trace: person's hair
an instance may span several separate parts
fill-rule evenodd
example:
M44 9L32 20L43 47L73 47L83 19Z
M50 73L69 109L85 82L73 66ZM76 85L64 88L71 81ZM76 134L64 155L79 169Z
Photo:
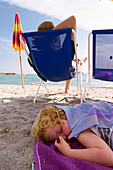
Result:
M48 30L52 30L54 28L54 24L53 23L49 21L46 21L44 22L39 25L37 30L40 31Z
M48 140L47 135L46 137L45 133L48 127L52 127L54 125L61 124L60 120L62 119L66 120L67 119L66 116L65 112L61 109L51 105L47 105L49 106L46 106L41 110L36 118L36 119L32 128L31 132L33 139L39 140L45 142L49 141Z

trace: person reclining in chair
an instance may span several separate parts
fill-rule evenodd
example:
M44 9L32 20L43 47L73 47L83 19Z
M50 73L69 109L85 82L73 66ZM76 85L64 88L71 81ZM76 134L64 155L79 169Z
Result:
M38 31L50 30L55 29L71 28L76 32L76 18L74 16L70 16L70 17L66 19L56 26L55 27L53 23L49 21L45 21L41 23L38 27ZM71 40L72 55L72 60L76 62L76 59L74 59L75 50L74 45L74 36L72 31L71 38L72 42ZM71 80L70 78L70 80L66 80L65 93L68 93L69 87ZM78 64L80 63L81 66L87 59L86 57L84 58L80 59L82 60L78 59Z

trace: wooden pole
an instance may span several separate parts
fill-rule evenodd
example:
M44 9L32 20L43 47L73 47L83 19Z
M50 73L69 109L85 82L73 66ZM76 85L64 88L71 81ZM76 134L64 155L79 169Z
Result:
M21 55L21 51L19 51L20 62L21 74L22 87L23 88L24 88L23 77L22 64Z

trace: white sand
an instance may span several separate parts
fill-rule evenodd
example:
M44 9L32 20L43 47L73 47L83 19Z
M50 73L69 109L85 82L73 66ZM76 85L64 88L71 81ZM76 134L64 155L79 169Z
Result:
M70 91L69 94L65 94L64 91L64 87L54 86L48 86L48 88L51 94L50 95L46 95L46 90L43 85L40 90L40 93L37 100L35 104L33 103L34 97L36 93L38 87L35 85L30 85L26 86L23 90L21 86L11 85L0 85L0 170L31 170L31 168L33 157L33 143L30 134L31 126L29 126L33 123L34 119L34 114L40 111L45 105L50 104L71 105L75 105L79 103L80 103L80 96L77 96L77 92L75 87L70 87ZM86 102L94 102L100 100L109 101L107 102L113 103L113 89L97 88L93 88L92 90L91 88L89 95L87 94L86 98Z

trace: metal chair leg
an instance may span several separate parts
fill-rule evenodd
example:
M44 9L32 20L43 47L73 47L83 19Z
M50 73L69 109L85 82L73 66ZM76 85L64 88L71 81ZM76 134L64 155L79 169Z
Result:
M46 86L43 80L41 80L39 85L38 88L37 92L34 99L33 103L35 103L37 98L38 93L42 83L44 84L44 86L46 89L48 93L49 94L50 94L49 91Z

